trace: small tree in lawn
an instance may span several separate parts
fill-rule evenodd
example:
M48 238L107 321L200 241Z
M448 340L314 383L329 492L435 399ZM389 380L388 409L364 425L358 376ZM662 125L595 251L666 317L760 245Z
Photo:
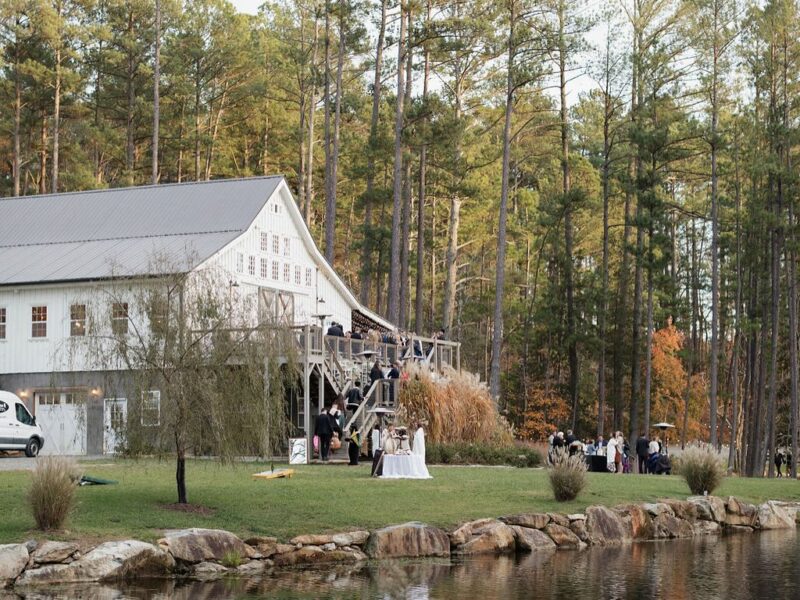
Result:
M213 455L226 462L245 455L270 456L285 442L289 428L285 398L286 388L297 381L294 365L294 344L288 328L278 329L272 321L260 319L257 293L250 295L232 286L225 273L212 268L171 275L171 269L160 269L165 275L144 280L117 280L102 287L93 304L87 306L87 335L74 341L70 356L116 375L116 385L124 389L130 404L126 422L117 433L122 453L130 456L175 454L178 503L187 504L186 457L200 454Z

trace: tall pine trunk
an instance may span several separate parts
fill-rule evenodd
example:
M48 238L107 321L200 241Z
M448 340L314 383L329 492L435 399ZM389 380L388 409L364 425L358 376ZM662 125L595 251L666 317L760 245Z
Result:
M400 315L400 300L401 242L401 219L402 203L403 147L402 142L404 111L404 68L405 64L406 22L404 7L401 1L400 6L400 28L398 42L397 81L397 88L394 137L393 194L393 203L390 254L390 264L388 288L388 305L387 316L390 322L397 323Z
M339 32L336 79L335 87L336 99L335 103L329 188L326 200L325 249L325 257L329 264L333 265L335 254L335 228L337 196L338 165L340 146L340 133L343 87L343 74L344 58L346 49L345 42L345 7L340 3L339 10Z
M418 334L425 334L424 311L423 306L424 302L425 226L426 181L427 163L427 140L423 140L420 150L419 165L417 228L416 269L415 300L415 313L414 326ZM427 111L428 92L430 72L430 51L426 43L423 52L424 59L422 99L423 110ZM426 25L431 19L432 1L428 0L426 12Z
M154 63L154 71L153 80L154 84L153 101L153 124L152 147L152 184L157 184L159 179L159 139L160 117L160 63L161 31L161 4L160 0L155 0L155 40Z
M569 377L569 393L571 405L571 423L573 431L577 429L578 410L579 406L577 337L574 298L573 263L573 238L571 184L571 175L569 161L569 120L566 89L567 81L565 15L566 8L565 0L560 0L558 13L559 23L559 61L561 140L562 187L564 206L564 224L565 258L564 273L567 308L567 334Z
M503 137L503 148L501 178L501 193L499 210L494 312L494 324L492 338L490 377L490 392L496 403L500 396L500 375L503 334L503 304L505 280L506 239L507 235L507 210L509 193L510 157L514 93L515 40L516 12L516 2L512 0L509 3L509 26L507 42L506 95Z
M381 15L376 50L375 68L373 82L373 93L367 156L366 189L364 199L364 236L362 248L362 261L360 299L363 304L368 304L373 273L375 269L373 262L373 244L372 219L373 207L375 200L374 196L375 174L375 156L377 151L379 115L382 86L382 69L388 4L388 0L381 0Z

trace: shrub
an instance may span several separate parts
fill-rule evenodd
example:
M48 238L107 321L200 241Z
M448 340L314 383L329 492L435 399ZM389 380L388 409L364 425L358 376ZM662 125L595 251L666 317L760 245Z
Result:
M691 446L684 450L675 462L675 471L685 479L692 493L700 496L706 492L710 494L719 486L726 473L726 461L710 446Z
M556 501L569 501L574 500L587 484L587 465L583 453L568 457L565 453L559 453L554 457L552 466L548 472L550 484Z
M74 461L63 457L52 456L39 458L31 477L31 483L28 493L28 503L31 508L38 529L45 531L61 528L74 508L78 475L77 466Z
M236 568L241 565L243 561L242 557L238 552L234 550L230 550L225 553L221 561L222 565L228 568Z
M539 466L542 461L540 453L535 449L523 444L513 444L506 446L496 446L492 444L480 443L452 442L454 443L426 443L426 461L430 464L475 465L528 467Z

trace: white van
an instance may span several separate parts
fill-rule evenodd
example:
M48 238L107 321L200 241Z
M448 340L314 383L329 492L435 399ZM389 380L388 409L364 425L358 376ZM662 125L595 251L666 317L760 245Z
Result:
M44 437L41 429L20 398L11 392L0 391L0 450L24 450L27 457L36 457L44 444Z

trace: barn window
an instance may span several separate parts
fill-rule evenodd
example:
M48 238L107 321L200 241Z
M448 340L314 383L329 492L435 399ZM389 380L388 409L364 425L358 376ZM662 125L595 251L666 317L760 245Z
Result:
M7 313L6 312L7 309L3 306L0 310L0 339L6 339L6 322L7 324L6 317Z
M285 264L284 265L284 281L288 283L291 281L291 266L287 263Z
M312 285L312 270L310 267L306 268L306 274L305 283L307 287L311 287Z
M260 237L260 247L262 252L268 252L269 248L269 234L265 232L261 232Z
M295 284L299 286L302 283L301 278L302 277L301 272L301 267L299 266L295 266Z
M252 255L251 254L248 258L248 272L251 276L255 276L256 272L256 257Z
M279 254L280 250L280 238L277 234L273 234L272 241L272 250L275 255Z
M111 321L112 333L118 335L123 335L128 333L128 303L112 303L112 310Z
M291 245L290 238L286 237L284 237L284 256L289 257L291 253Z
M244 272L244 257L243 253L239 252L238 254L237 252L236 263L236 268L237 272L242 273Z
M272 262L272 279L277 281L279 278L279 262L276 260Z
M260 276L264 279L268 278L269 272L269 261L265 258L260 258Z
M155 390L153 391L146 391L142 393L141 414L141 426L160 426L160 391Z
M32 309L32 318L31 337L36 338L43 338L47 337L47 306L34 306Z
M70 336L76 337L85 336L86 328L86 304L73 304L70 308Z

